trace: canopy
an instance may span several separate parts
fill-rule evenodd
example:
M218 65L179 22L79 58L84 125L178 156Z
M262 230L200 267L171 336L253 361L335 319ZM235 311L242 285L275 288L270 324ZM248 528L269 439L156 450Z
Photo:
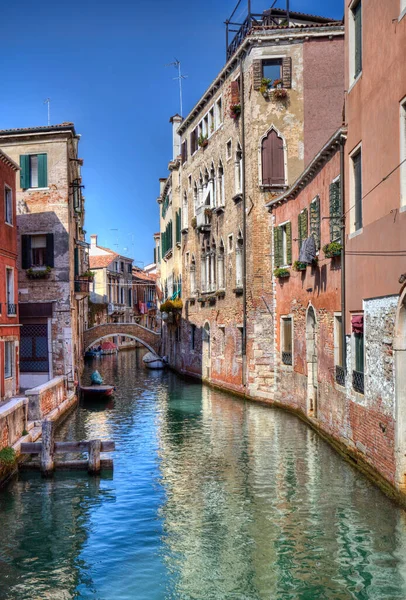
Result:
M364 327L363 329L364 324L364 320L363 315L353 315L351 320L353 333L363 333Z

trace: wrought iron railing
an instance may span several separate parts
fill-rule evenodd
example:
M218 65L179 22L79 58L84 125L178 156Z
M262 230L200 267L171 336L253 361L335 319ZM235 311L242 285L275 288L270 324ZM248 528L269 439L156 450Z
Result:
M343 367L338 365L336 365L335 369L335 373L336 381L339 385L344 386L345 386L345 371Z
M254 14L250 13L245 19L243 23L239 24L231 22L228 22L227 27L227 49L226 56L227 60L232 56L248 34L254 25L259 25L262 21L262 14ZM236 33L230 43L228 43L229 33ZM235 26L240 26L238 30L230 29L228 25Z
M352 380L353 388L356 392L363 394L364 394L364 373L353 370L352 376Z
M283 364L288 365L292 365L292 353L290 352L282 352L282 360Z
M17 304L9 303L7 303L7 315L12 316L16 315L17 313Z

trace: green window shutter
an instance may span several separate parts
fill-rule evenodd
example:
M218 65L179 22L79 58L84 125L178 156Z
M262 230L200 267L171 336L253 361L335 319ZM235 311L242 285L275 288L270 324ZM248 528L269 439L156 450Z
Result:
M274 263L275 267L279 267L282 263L282 233L281 229L277 226L275 226L274 229Z
M288 265L292 264L292 231L291 222L287 222L285 226L286 236L286 257L287 263Z
M38 154L38 186L39 188L43 188L48 186L47 171L47 154Z
M21 189L28 189L30 186L30 176L29 159L29 155L20 155L20 185Z
M52 267L54 267L54 236L51 232L46 235L46 254L47 266Z
M79 275L79 248L75 247L74 252L74 273L75 277Z
M303 242L308 236L308 212L306 208L298 215L298 228L299 248L299 252L300 250Z
M310 235L313 235L315 242L317 252L320 248L320 198L317 196L315 200L310 204Z
M27 269L31 267L31 235L21 235L21 263L22 269Z
M330 195L330 242L340 241L341 237L341 229L340 224L341 210L340 187L340 183L341 182L337 181L330 184L330 189L329 187Z

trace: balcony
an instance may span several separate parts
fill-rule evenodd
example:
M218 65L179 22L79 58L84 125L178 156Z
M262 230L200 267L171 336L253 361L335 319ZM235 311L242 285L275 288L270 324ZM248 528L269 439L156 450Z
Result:
M345 386L345 371L343 367L338 365L336 365L335 370L335 375L336 383L342 386Z
M108 314L109 316L122 314L124 313L126 308L125 304L113 303L110 302L108 305Z
M211 210L209 206L202 205L196 209L196 228L205 231L210 231L211 227Z
M82 294L86 295L89 294L89 286L90 282L88 278L75 278L74 285L75 294Z
M353 370L352 377L353 390L361 394L364 394L364 373Z
M282 355L282 363L286 365L292 365L292 353L290 352L284 352L283 350Z

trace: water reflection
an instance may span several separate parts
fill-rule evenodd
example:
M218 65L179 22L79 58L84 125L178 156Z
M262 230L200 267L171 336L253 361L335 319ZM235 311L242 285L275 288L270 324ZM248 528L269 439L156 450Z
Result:
M28 474L0 493L0 598L76 598L161 600L278 599L406 599L406 516L293 415L237 400L219 392L177 379L172 373L146 372L141 363L142 352L130 351L98 361L97 368L118 387L114 402L103 407L83 405L61 427L59 439L84 439L96 436L116 441L114 476L94 479L80 473L59 475L50 482Z

